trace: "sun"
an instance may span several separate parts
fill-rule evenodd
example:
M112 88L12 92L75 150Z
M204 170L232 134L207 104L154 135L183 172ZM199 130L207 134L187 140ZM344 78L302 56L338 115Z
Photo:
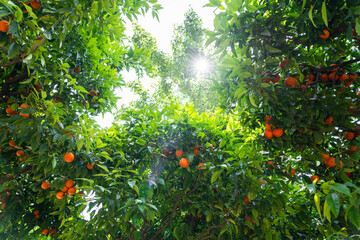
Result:
M202 57L198 57L200 58L195 59L193 64L193 68L196 73L200 74L204 74L210 72L211 64L210 60L208 58Z

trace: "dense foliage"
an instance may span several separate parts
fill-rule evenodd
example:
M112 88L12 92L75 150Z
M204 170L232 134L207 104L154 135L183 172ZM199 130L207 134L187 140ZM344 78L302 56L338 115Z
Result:
M219 63L211 82L205 79L198 85L201 99L192 98L195 77L188 71L192 56L203 51L202 41L204 37L199 18L192 10L187 13L185 23L175 30L172 58L159 51L153 38L138 25L129 45L124 34L123 18L135 19L136 15L151 10L156 18L160 6L154 0L144 1L33 1L29 3L2 1L0 12L1 73L0 154L0 188L1 194L0 239L299 239L352 239L360 234L359 167L359 95L358 91L360 24L360 3L354 0L306 1L211 0L207 6L216 8L215 31L207 31L207 43L213 47ZM138 72L161 77L159 93L152 97L136 82L131 85L141 97L140 101L118 112L113 127L100 130L90 116L110 110L115 104L114 88L124 85L119 72L132 67ZM196 103L180 105L171 94L175 85ZM206 110L216 102L211 89L216 89L221 101L215 111Z

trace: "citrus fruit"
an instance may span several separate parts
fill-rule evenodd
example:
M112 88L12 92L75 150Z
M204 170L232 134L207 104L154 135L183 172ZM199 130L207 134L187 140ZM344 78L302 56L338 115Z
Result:
M73 153L69 152L64 155L64 160L67 162L72 162L74 160L74 156Z
M59 199L63 199L64 197L64 193L62 192L58 192L56 195L57 198Z
M1 20L0 23L0 31L5 33L8 32L8 31L10 27L9 23L7 23L9 22L5 20Z
M354 139L355 135L353 132L345 132L345 139L350 140Z
M92 168L93 170L94 164L90 165L91 164L87 163L87 168L91 170Z
M265 130L263 134L265 138L270 139L273 137L273 132L270 130Z
M328 125L329 125L333 122L333 118L332 117L328 117L325 119L325 123Z
M179 157L183 154L183 151L181 150L177 150L176 152L176 156Z
M273 136L277 137L278 138L282 136L283 135L283 131L280 127L279 129L275 129L273 132Z
M15 147L15 145L16 145L14 140L11 140L9 143L9 144L11 147Z
M22 150L18 150L16 153L16 155L20 157L24 155L24 151Z
M251 202L247 196L244 200L245 203L250 204Z
M186 158L182 158L179 162L180 166L183 168L187 168L189 166L189 162Z
M330 35L329 31L327 30L323 30L324 35L319 34L319 37L324 40L328 39Z
M45 229L42 230L42 234L46 235L47 234L49 233L49 230L45 228Z
M289 77L285 79L285 84L288 86L293 87L295 84L295 79L293 77Z
M41 184L41 188L45 190L49 188L51 184L48 182L46 181Z
M74 185L74 181L72 180L67 180L65 184L66 187L69 188L73 187Z
M75 194L76 192L76 188L74 187L72 187L68 189L68 194L71 195Z
M205 166L204 165L203 161L202 163L199 163L198 166L199 168L197 169L201 170L202 169L201 166Z
M319 177L317 175L313 175L313 177L312 175L310 179L312 183L313 182L315 181L315 183L319 182Z

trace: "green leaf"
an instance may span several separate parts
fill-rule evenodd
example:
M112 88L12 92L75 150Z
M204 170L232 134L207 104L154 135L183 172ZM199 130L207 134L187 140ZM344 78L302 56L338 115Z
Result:
M338 216L340 209L341 204L338 195L335 193L331 193L326 196L326 201L331 211L334 215L336 217Z
M80 151L84 143L84 141L85 140L81 139L77 142L77 151Z
M310 9L308 15L309 13L309 17L314 26L317 27L313 20L313 10L315 6L315 4L313 4Z
M325 200L323 211L324 216L331 224L331 215L329 206L327 201Z
M326 26L328 27L328 22L327 13L326 4L326 0L324 0L323 4L322 5L322 12L321 10L322 14L322 18Z
M352 223L356 228L360 228L360 215L359 210L355 205L351 205L353 206L350 206L346 213L346 217L348 217Z
M330 187L333 189L333 190L338 192L341 193L348 195L350 195L350 191L348 187L346 185L338 183L336 183Z
M268 44L265 44L265 48L268 52L273 53L280 53L283 52L279 49L273 47Z
M0 18L4 17L11 14L11 13L5 10L0 10Z
M128 180L128 185L132 188L135 186L136 182L136 180Z
M54 170L57 164L57 161L55 157L53 157L52 163L52 167Z
M214 183L220 175L221 175L222 171L218 171L214 172L211 178L211 183Z
M360 34L360 22L359 18L356 18L356 20L355 29L358 34Z
M12 43L9 48L8 51L8 57L10 58L14 58L18 56L19 56L20 48L20 46L16 43Z
M322 218L320 206L320 192L317 192L314 197L314 199L317 210L320 217L321 220Z

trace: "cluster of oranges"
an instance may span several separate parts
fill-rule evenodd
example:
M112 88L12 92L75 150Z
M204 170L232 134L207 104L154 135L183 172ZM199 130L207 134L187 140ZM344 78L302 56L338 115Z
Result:
M274 83L278 83L280 80L280 76L277 74L273 74L269 71L263 75L266 77L263 79L265 82L266 83L270 83L270 81Z
M28 158L24 155L24 151L20 149L16 151L16 155L19 157L20 161L24 161ZM14 150L18 149L16 148L16 144L14 140L12 140L9 142L9 146L11 146L13 150Z
M46 227L45 229L42 230L42 234L47 235L47 234L52 235L55 233L56 233L56 229L54 229L54 228L49 231Z
M3 198L2 199L1 202L1 208L4 209L5 209L6 205L6 202L7 198L12 194L9 192L9 188L6 188L5 190L4 188L5 196L2 198L2 195L0 193L0 199Z
M33 210L33 214L36 219L39 219L40 217L39 212L40 214L39 210L35 210L34 212Z
M29 5L29 3L31 7L35 9L39 9L41 6L40 2L36 0L34 0L30 2L25 2L23 3Z
M323 159L321 161L325 163L326 168L334 167L341 168L343 165L343 163L340 159L340 165L337 165L335 162L335 158L323 153L320 154L323 155Z
M185 158L181 158L179 162L179 165L183 168L187 168L189 166L189 162L188 159ZM175 152L175 153L178 158L180 158L184 152L180 149ZM195 147L193 153L196 157L198 154L199 149L200 151L200 147L196 146ZM198 164L198 169L201 170L204 165L204 163L202 162ZM214 149L212 145L209 146L213 149Z
M9 104L7 110L6 108L6 113L10 115L10 116L14 116L17 115L17 111L12 109L10 105ZM29 116L30 115L22 112L20 112L19 115L24 117L24 119L27 119ZM20 105L20 109L23 110L25 108L31 108L26 104L25 103ZM13 101L8 101L8 103L10 103Z
M72 195L74 195L76 192L76 188L74 186L75 184L73 180L67 180L63 189L56 194L56 197L59 199L63 199L67 194Z
M283 134L283 130L280 128L275 128L275 126L274 125L270 123L272 117L271 116L267 116L266 115L265 120L266 129L263 134L265 138L270 139L274 136L278 138L280 138ZM273 129L275 130L272 130Z

